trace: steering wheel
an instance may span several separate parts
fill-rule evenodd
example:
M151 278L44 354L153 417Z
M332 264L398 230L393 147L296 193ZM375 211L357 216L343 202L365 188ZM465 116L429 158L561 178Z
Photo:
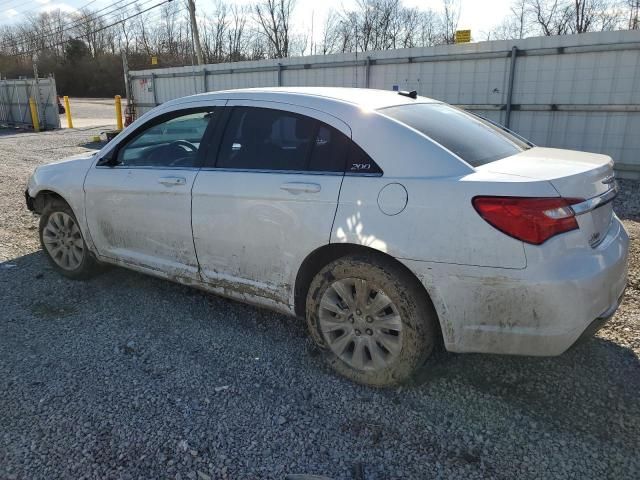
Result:
M198 151L198 147L190 142L185 140L177 140L168 144L165 148L179 148L183 149L187 153L194 153ZM180 157L171 162L168 166L177 166L186 159L184 157Z
M198 149L198 147L192 143L188 141L184 140L177 140L172 142L167 146L174 146L172 145L180 146L184 148L189 152L196 152Z

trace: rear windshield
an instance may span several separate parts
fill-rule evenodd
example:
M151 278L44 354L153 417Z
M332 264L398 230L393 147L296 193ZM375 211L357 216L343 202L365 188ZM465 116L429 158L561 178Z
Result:
M505 130L481 118L445 104L435 104L417 103L384 108L378 111L383 114L395 119L419 131L449 150L471 165L475 167L516 154L533 146Z

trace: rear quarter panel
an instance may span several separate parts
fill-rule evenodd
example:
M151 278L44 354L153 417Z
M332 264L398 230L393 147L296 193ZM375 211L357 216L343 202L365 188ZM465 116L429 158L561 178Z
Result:
M474 209L471 202L475 195L552 196L558 195L548 182L530 181L512 176L473 173L462 177L430 178L376 177L345 176L331 237L331 243L353 243L374 248L397 258L465 265L518 269L525 268L527 263L523 243L510 237L495 229L482 219ZM396 215L385 215L378 205L378 196L381 189L391 183L401 183L407 191L408 197L406 208Z

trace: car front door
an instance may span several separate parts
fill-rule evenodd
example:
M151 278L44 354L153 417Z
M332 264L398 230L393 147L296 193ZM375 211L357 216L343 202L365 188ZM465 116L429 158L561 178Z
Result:
M291 305L290 294L297 270L304 258L315 249L328 243L342 181L350 132L348 126L336 118L303 108L269 102L230 101L225 110L225 130L219 132L217 155L208 156L209 163L200 172L192 188L194 241L203 280L221 288L264 298L274 306Z
M85 180L85 202L89 231L99 256L152 270L176 278L198 278L198 268L191 228L191 188L206 153L218 110L215 104L189 107L162 113L131 133L101 158L89 172Z

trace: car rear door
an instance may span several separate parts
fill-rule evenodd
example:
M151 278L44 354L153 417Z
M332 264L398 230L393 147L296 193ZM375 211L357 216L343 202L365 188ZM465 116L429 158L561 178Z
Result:
M193 188L193 225L194 241L203 279L216 286L263 297L278 304L290 304L292 287L299 266L308 254L329 241L343 175L350 130L342 121L314 110L271 102L243 101L229 101L226 110L225 129L219 133L219 147L215 155L208 156L209 163L199 172Z
M92 239L100 256L164 273L172 277L197 278L198 269L191 228L191 191L193 183L203 161L214 126L217 111L225 102L199 102L161 114L128 135L89 171L84 183L87 220Z

